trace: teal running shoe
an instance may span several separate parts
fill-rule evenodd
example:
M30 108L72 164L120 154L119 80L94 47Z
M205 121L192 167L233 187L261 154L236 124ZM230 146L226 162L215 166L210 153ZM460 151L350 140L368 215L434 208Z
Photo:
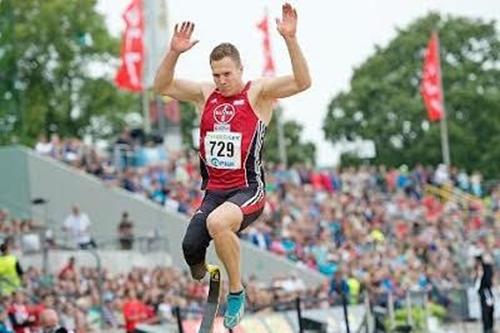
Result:
M241 294L237 295L228 294L227 299L226 310L224 316L224 326L228 329L232 329L239 324L244 314L246 298L245 297L245 291L243 290Z

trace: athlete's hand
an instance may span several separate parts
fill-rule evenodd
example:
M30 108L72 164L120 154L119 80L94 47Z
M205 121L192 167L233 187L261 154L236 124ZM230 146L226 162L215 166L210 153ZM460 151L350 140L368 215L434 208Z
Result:
M171 40L170 45L170 50L177 52L182 53L192 48L199 40L190 40L195 26L193 22L186 21L182 23L179 28L179 24L175 24L174 33Z
M290 38L294 38L296 34L297 22L297 12L289 3L285 3L282 7L282 19L276 18L277 28L278 31L285 39Z

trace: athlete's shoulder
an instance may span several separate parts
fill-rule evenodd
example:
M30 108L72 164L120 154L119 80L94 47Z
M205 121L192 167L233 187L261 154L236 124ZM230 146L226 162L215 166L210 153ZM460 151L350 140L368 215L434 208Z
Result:
M215 84L214 84L210 82L202 81L204 82L198 82L199 88L201 91L203 98L200 100L196 101L197 109L200 112L204 109L206 102L214 91L215 89Z
M266 78L260 77L253 80L249 81L248 95L250 99L251 100L252 100L254 104L258 103L259 98L260 99L263 86Z

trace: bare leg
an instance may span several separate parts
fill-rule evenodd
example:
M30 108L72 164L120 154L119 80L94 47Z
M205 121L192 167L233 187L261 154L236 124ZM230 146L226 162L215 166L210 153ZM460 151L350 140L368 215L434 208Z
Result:
M243 288L241 283L240 252L239 240L236 235L236 234L231 231L225 231L225 232L218 233L214 239L215 249L219 259L223 262L229 277L229 292L240 292Z
M236 232L239 228L243 219L243 214L238 206L230 202L226 202L220 206L209 215L207 221L207 227L212 238L213 238L216 252L219 258L223 263L229 278L229 291L234 293L242 290L243 288L241 281L240 252L240 244Z

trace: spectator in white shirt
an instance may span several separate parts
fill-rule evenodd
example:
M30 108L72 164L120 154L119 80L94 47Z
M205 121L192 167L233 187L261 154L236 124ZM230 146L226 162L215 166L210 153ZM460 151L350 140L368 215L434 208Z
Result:
M35 150L38 154L45 155L51 155L53 151L54 148L52 142L48 142L47 137L43 134L42 133L39 137L38 141L35 146Z
M92 239L90 232L91 221L85 213L81 212L77 205L73 205L71 214L66 218L64 222L63 229L74 242L77 247L81 249L95 248L96 246L95 242Z
M444 164L439 164L435 172L434 177L434 183L438 186L442 186L446 184L449 180L449 178L448 167Z

